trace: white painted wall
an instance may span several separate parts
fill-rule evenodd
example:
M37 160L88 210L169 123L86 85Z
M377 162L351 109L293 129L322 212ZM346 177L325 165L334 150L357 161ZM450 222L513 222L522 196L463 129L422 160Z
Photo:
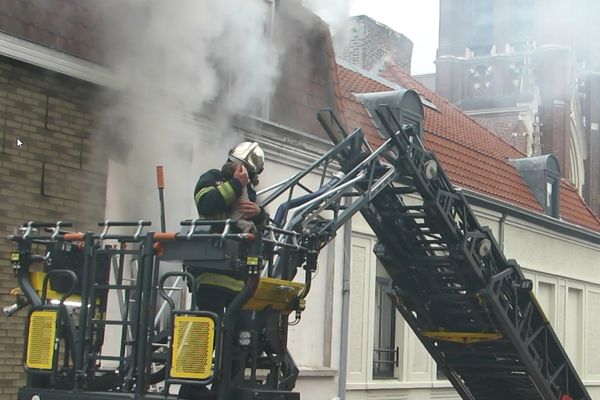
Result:
M341 229L333 241L319 254L318 270L313 279L311 290L306 300L307 306L298 325L289 328L288 347L300 370L300 376L295 390L300 392L303 398L319 400L335 399L338 395L338 375L340 355L340 338L343 262L344 252L343 241L344 233ZM294 175L324 153L331 146L327 143L318 140L312 144L304 138L300 144L296 135L286 136L284 132L273 133L260 130L254 134L265 150L267 159L258 190L263 189ZM305 181L313 191L319 187L320 174L313 174ZM304 283L304 271L300 270L295 280ZM279 202L266 209L273 216ZM304 194L295 191L295 196ZM292 313L290 321L295 319Z
M546 314L566 349L593 398L600 395L600 334L595 320L600 313L600 275L597 271L600 260L600 246L575 238L556 233L528 222L508 216L504 223L504 249L505 255L518 261L527 277L533 280L535 293ZM373 327L372 302L374 297L375 257L367 248L376 241L365 221L359 216L353 219L351 315L351 342L356 350L349 359L347 399L458 399L459 397L446 380L437 380L435 363L397 312L396 342L401 346L400 364L393 379L373 379L372 372ZM497 239L500 235L501 213L474 207L475 211L482 225L489 227Z

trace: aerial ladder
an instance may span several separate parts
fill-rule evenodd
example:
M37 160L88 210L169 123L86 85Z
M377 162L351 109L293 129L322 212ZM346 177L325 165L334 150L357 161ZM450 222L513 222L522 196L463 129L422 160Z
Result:
M361 128L348 134L331 111L320 112L317 118L335 145L321 157L289 179L263 190L261 206L280 205L262 233L238 233L235 221L185 220L177 232L151 231L149 221L101 221L100 232L75 232L67 222L27 222L10 238L17 247L10 257L19 286L14 292L18 301L4 311L10 315L28 306L23 363L27 376L27 385L19 390L19 400L92 399L100 400L202 398L219 399L300 399L293 390L299 371L286 345L291 314L298 323L317 267L319 253L352 216L360 212L379 240L374 250L393 282L389 297L463 399L509 399L578 400L591 399L534 296L531 281L526 279L515 261L506 259L489 230L479 224L463 194L454 188L434 154L426 150L422 141L423 109L418 95L411 90L358 96L383 136L381 145L371 149ZM196 283L194 277L206 271L234 274L243 278L245 285L221 315L195 308ZM117 318L109 312L111 301L118 303ZM185 302L182 293L189 291L193 299ZM301 281L297 275L302 268L305 274ZM180 265L165 271L164 265ZM118 348L109 352L109 342Z

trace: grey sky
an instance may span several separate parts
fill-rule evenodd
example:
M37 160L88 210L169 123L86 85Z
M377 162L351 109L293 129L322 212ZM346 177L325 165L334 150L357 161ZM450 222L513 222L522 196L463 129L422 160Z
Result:
M411 73L416 74L431 73L436 71L434 63L438 42L439 14L439 0L351 0L350 15L367 15L374 19L407 36L414 44Z

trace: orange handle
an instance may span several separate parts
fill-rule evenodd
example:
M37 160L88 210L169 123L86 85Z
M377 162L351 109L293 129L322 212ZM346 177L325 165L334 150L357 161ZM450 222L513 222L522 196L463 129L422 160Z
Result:
M66 241L83 241L84 239L84 234L82 233L68 233L63 236L63 239Z
M176 232L155 232L153 235L153 239L157 241L159 241L164 240L162 241L171 240L175 240L176 238Z
M161 243L159 242L154 242L153 245L153 247L157 256L162 257L164 254L164 249Z
M164 170L163 166L157 166L156 168L157 186L159 189L163 189L165 187L164 180Z

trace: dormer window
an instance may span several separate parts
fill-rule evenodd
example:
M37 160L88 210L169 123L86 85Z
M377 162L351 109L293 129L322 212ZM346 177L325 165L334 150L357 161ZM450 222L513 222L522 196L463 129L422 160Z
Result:
M544 156L524 158L512 160L509 161L517 170L528 186L535 197L543 208L546 214L555 218L560 218L560 167L558 161L554 155L544 155Z

